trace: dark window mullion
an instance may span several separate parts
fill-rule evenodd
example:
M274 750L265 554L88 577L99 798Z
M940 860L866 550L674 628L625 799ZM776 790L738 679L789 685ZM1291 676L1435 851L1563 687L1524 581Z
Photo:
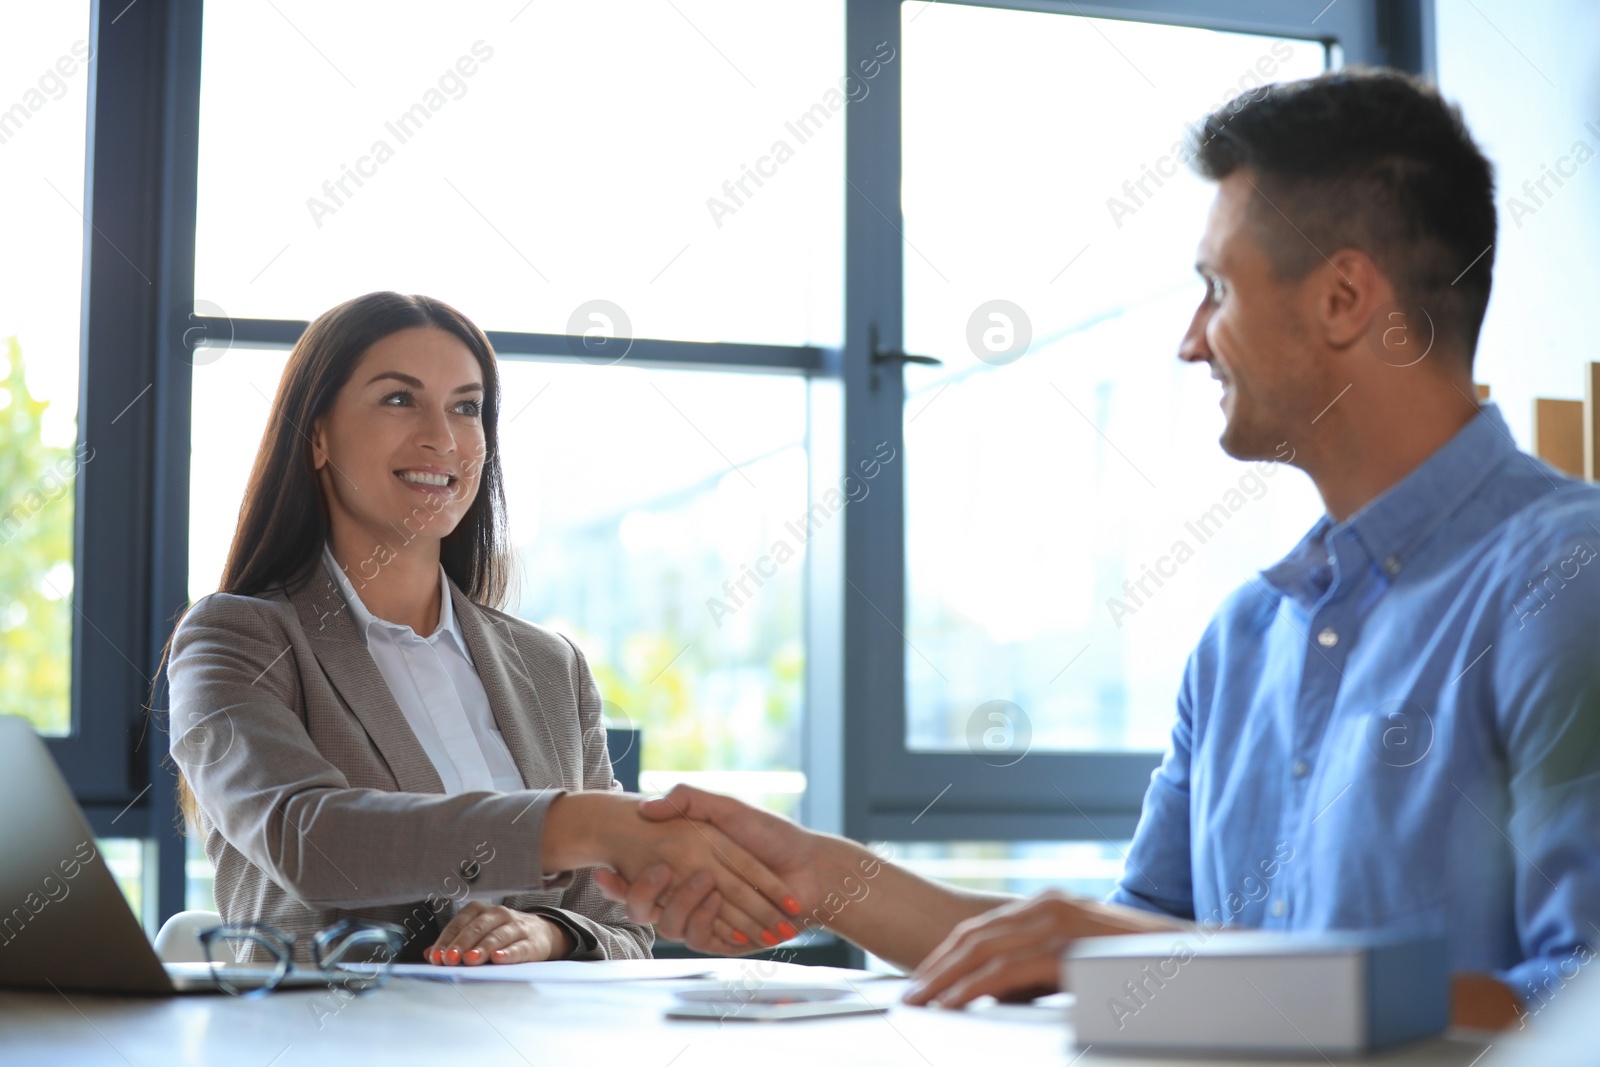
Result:
M883 442L893 449L893 460L883 465L869 495L844 509L843 582L838 590L843 621L844 833L857 839L871 836L873 800L880 775L905 769L905 683L903 665L905 603L903 381L898 366L873 367L873 344L892 351L901 348L904 288L900 193L901 14L899 0L846 0L846 60L853 70L858 60L875 56L885 41L897 59L882 65L872 92L847 108L845 163L845 344L842 360L845 468L850 470Z
M157 215L165 81L161 66L169 4L141 4L118 19L111 5L96 3L92 19L94 63L91 69L85 195L85 267L79 420L80 442L90 449L77 479L72 677L73 733L48 744L80 801L127 804L144 785L145 769L135 752L153 665L147 657L153 437L156 418L157 275L161 240Z
M810 373L823 370L824 352L818 347L729 342L698 342L651 338L633 338L627 346L625 355L618 360L604 359L584 354L581 338L569 335L485 330L498 355L510 357L536 357L579 360L602 366L617 362L658 366L700 367L731 370L793 370ZM305 321L196 317L193 324L212 343L291 348L309 324Z

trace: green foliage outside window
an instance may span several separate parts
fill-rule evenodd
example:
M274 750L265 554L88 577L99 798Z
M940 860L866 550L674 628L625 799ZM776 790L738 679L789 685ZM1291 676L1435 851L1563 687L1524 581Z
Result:
M78 455L73 450L44 444L40 427L49 401L36 400L26 387L21 349L14 336L0 343L0 714L20 716L44 733L61 734L69 730L74 492Z

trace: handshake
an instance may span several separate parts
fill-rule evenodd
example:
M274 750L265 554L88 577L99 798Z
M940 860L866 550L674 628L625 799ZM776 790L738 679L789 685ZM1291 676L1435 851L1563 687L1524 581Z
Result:
M771 947L795 937L806 923L800 916L821 904L821 851L851 843L806 831L784 819L723 796L680 785L666 796L644 800L634 795L611 793L576 793L559 796L547 813L542 848L545 871L598 867L595 879L605 894L626 904L630 921L654 925L662 936L686 942L691 948L720 955L736 955ZM841 871L849 885L860 880ZM876 872L877 859L862 849L867 856Z
M1058 989L1060 952L1072 941L1085 936L1179 930L1189 925L1171 917L1051 891L1025 899L958 889L924 879L846 838L814 832L725 796L681 785L665 796L648 800L620 793L565 793L551 805L546 817L543 862L546 871L593 867L602 893L625 904L630 921L654 924L660 934L700 951L729 957L773 946L819 924L908 972L913 981L903 996L908 1003L957 1007L983 995L1023 1001Z

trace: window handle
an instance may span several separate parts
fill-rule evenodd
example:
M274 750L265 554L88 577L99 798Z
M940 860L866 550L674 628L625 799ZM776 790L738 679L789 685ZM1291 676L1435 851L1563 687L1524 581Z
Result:
M886 364L901 364L912 363L933 366L942 366L943 362L938 358L926 355L909 354L903 351L886 349L880 346L877 333L877 328L874 323L870 331L871 361L875 368Z
M878 377L878 369L886 365L903 366L907 363L920 363L924 366L944 366L944 360L938 360L930 355L913 355L898 349L886 349L878 344L878 323L873 323L868 339L872 344L872 392L876 392L881 383Z
M942 360L931 356L905 353L900 351L891 351L879 349L875 349L872 356L872 360L875 365L891 363L897 363L901 364L910 363L935 366L943 366Z

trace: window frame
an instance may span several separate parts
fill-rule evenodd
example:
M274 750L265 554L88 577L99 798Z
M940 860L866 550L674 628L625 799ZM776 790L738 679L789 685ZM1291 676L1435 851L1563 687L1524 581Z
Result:
M181 598L184 561L168 534L186 522L189 381L182 346L192 288L194 173L199 91L199 0L166 0L131 6L91 3L84 216L85 220L78 442L95 450L76 478L70 734L45 740L97 835L143 840L144 920L148 928L183 907L185 859L162 717L146 709L162 705L151 684Z
M1127 840L1138 820L1149 777L1163 755L1153 751L1035 751L1011 766L995 767L969 754L908 750L905 663L906 584L904 470L909 459L886 466L878 491L849 510L846 527L844 629L845 634L843 833L860 840L921 841ZM904 319L904 262L900 212L902 67L887 64L869 97L850 110L846 147L846 323L844 365L846 439L853 443L887 441L903 456L904 381L901 373L883 372L870 361L873 340L892 352L902 347ZM1101 0L961 0L976 6L1120 19L1322 41L1341 66L1364 62L1420 71L1431 67L1431 4L1401 0L1283 5L1241 0ZM901 55L901 0L850 0L847 18L846 55L863 54L884 39Z
M194 267L203 0L92 1L87 144L79 440L96 451L76 482L72 659L72 733L47 741L98 835L145 839L145 923L150 928L185 906L185 854L163 715L168 696L158 670L174 621L187 605L191 357L195 343L225 336L242 345L292 346L305 322L208 318L194 314ZM884 464L874 491L809 541L806 574L805 823L862 839L923 840L1099 839L1131 833L1155 753L1036 753L1004 775L968 756L905 750L905 564L903 464ZM640 365L800 374L808 380L808 456L813 498L886 442L902 455L903 383L893 364L874 364L872 345L898 349L903 325L903 262L899 221L901 68L887 64L870 95L845 112L844 343L838 348L635 339L625 359ZM1374 62L1426 73L1433 69L1432 7L1426 0L1343 0L1317 16L1318 36L1341 47L1344 62ZM1284 12L1265 0L1106 0L970 0L983 5L1302 37L1320 0ZM846 64L887 40L900 53L900 0L844 0ZM506 358L571 359L564 335L488 331L496 350Z

